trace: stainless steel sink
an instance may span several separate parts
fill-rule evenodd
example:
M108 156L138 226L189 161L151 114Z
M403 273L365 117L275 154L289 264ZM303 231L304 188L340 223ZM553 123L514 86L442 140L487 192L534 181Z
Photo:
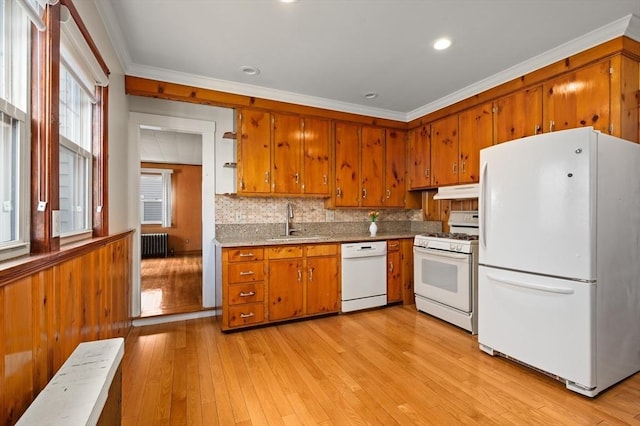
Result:
M282 236L270 238L267 238L266 241L281 242L293 241L316 240L328 239L330 237L318 235L302 235L298 236L294 235L289 236Z

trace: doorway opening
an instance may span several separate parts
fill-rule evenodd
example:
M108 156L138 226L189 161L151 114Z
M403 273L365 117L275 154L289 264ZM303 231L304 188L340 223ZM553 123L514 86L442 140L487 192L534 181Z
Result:
M192 195L202 193L202 135L141 126L139 143L140 155L140 218L141 242L141 317L195 312L202 309L202 199Z
M214 307L215 274L212 245L215 235L213 220L215 216L215 196L213 184L215 123L211 122L151 114L130 113L130 139L139 142L130 150L131 158L135 163L131 168L131 182L139 182L139 187L131 192L131 214L135 216L138 238L134 239L133 254L132 316L145 318L204 311ZM159 236L160 248L148 249L145 245L145 236ZM147 188L143 188L143 184L156 181Z

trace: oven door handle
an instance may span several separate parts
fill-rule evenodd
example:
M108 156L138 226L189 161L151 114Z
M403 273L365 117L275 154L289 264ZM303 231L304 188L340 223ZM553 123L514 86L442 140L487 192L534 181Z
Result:
M468 259L469 254L460 254L437 250L428 249L420 247L415 247L416 253L430 254L439 257L444 257L453 259L457 259L464 260Z

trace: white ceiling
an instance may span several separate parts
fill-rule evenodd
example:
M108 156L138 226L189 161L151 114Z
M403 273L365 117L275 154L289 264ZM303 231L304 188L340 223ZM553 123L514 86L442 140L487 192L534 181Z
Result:
M629 14L640 15L640 0L299 0L291 5L271 0L95 0L127 74L254 96L407 121L625 33L640 41L640 19ZM451 38L454 44L447 51L435 51L430 45L442 35ZM258 76L246 76L239 69L247 64L261 70ZM380 96L371 100L363 98L366 92L376 92Z

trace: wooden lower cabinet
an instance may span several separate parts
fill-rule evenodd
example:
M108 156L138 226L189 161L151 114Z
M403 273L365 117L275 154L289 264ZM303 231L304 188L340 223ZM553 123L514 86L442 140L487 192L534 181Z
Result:
M339 261L339 249L337 244L316 244L300 246L285 246L268 249L268 286L269 290L268 303L268 321L274 321L339 311L339 294L340 284Z
M400 242L399 240L387 240L387 303L393 303L402 301L402 284L401 280L402 276L401 273L402 267L401 263Z
M226 331L250 326L296 318L336 312L340 311L340 244L326 244L288 245L261 247L222 248L222 315L221 328Z

